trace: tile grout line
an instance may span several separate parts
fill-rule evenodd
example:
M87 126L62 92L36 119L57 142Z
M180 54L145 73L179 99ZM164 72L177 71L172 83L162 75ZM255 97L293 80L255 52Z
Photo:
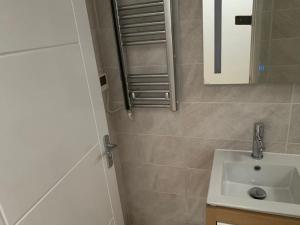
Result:
M300 66L300 63L297 63L293 64L265 64L266 66L273 67L287 67L296 66Z
M217 138L219 139L213 138L206 138L195 136L174 135L163 134L149 133L140 133L122 132L114 132L114 134L118 135L137 136L147 136L162 137L179 138L196 139L204 141L230 141L243 142L247 142L252 143L252 139L235 139ZM265 143L280 144L285 144L285 141L280 141L282 142L267 142Z
M300 36L295 36L293 37L288 37L274 38L271 37L270 39L271 41L275 41L290 40L296 40L300 39Z
M172 193L170 192L161 191L146 189L139 189L136 191L148 192L161 194L170 195L174 195L184 199L190 199L188 198L199 199L205 200L207 199L207 195L206 197L202 196L195 195L193 196L185 196L185 194Z
M97 143L86 153L63 175L40 199L36 202L33 205L24 215L19 218L15 224L16 225L18 225L32 212L51 194L68 176L85 160L93 151L95 151L97 146L99 146L99 143Z
M286 154L288 151L289 138L290 132L291 123L292 115L293 106L294 96L295 88L295 84L293 84L292 91L291 99L290 103L288 121L288 127L286 139L285 152Z
M274 12L289 11L299 10L300 8L300 7L296 7L294 8L283 8L279 9L281 8L277 9L273 9L272 11L270 10L265 10L265 12L273 12L274 14Z
M211 171L212 167L208 168L194 168L185 166L179 167L181 166L167 165L154 163L144 162L124 161L121 160L121 162L122 166L126 166L123 164L134 164L136 168L137 167L143 167L147 166L160 167L166 167L176 169L183 169L188 171L201 172Z
M187 100L180 102L183 104L229 104L244 105L248 104L249 105L256 105L254 104L260 105L264 104L265 105L287 105L291 103L289 102L246 102L238 101L234 102L226 101L221 102L223 101L185 101Z
M268 41L267 59L265 60L267 60L267 64L272 64L269 62L271 62L272 46L272 41L273 25L273 21L274 13L273 15L274 5L274 1L272 0L271 5L270 23L270 27Z
M234 102L226 101L221 102L223 101L185 101L187 100L179 102L182 104L226 104L247 105L245 104L252 105L256 105L254 104L261 105L263 104L268 105L288 105L291 103L289 102L244 102L238 101ZM122 101L114 101L111 103L116 104L121 104L124 102ZM142 108L138 108L135 110L140 111L138 110L143 110ZM157 109L157 111L162 111L161 109ZM300 102L298 103L292 103L295 104L300 104ZM166 110L165 112L171 112ZM153 110L156 110L154 107ZM179 111L180 110L176 111L179 112Z

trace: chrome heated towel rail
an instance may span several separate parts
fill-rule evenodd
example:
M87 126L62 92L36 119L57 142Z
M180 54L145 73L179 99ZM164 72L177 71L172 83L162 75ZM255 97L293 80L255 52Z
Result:
M117 38L119 58L121 67L123 87L128 110L134 107L170 108L173 112L177 110L176 92L175 83L174 54L174 45L172 23L172 0L165 0L147 1L131 4L120 4L118 0L111 0L113 8L115 26L115 30ZM128 72L129 66L126 61L126 48L133 46L142 46L146 45L150 48L156 45L160 45L166 49L167 61L167 72L163 71L154 73L133 74Z

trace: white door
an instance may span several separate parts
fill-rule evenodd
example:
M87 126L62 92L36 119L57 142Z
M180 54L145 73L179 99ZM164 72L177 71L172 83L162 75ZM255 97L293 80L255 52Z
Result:
M102 138L108 131L97 72L86 7L84 0L0 0L0 216L0 225L123 225L123 221L114 168L107 170L105 158L101 157L104 150Z

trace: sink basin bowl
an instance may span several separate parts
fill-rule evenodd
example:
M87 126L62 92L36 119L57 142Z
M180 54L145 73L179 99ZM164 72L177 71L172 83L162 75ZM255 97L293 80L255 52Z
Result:
M259 187L266 191L266 195L265 201L284 202L296 204L300 204L300 177L296 167L285 166L271 165L256 165L260 163L243 163L225 162L224 165L222 187L222 194L226 196L240 197L243 198L250 198L249 190L254 187Z
M296 217L300 217L300 156L269 153L264 153L264 157L261 161L253 159L250 152L227 150L216 150L215 153L208 195L208 204L267 213ZM258 188L264 192L263 199L257 199L250 195L250 189ZM254 194L260 195L261 193L255 189Z

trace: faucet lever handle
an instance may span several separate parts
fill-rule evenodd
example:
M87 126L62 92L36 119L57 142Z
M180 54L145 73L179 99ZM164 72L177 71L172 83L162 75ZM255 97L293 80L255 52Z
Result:
M254 131L253 142L252 157L256 159L262 159L263 157L263 151L265 150L264 141L264 124L260 122L256 123L255 122Z
M256 123L255 125L255 129L256 137L260 139L260 141L263 137L264 133L264 124L262 123Z

